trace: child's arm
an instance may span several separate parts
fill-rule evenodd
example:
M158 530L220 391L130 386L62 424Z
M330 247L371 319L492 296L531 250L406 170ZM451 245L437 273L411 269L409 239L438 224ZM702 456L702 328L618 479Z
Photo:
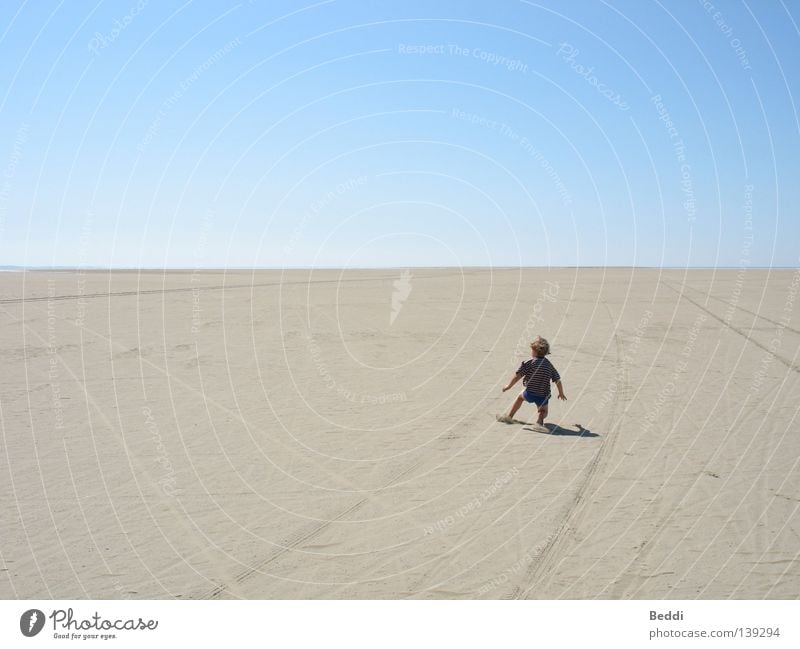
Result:
M556 382L556 386L558 390L558 398L562 400L567 400L567 399L564 393L562 383L560 379Z
M518 373L516 373L512 379L510 381L502 390L504 392L510 389L516 384L523 375Z

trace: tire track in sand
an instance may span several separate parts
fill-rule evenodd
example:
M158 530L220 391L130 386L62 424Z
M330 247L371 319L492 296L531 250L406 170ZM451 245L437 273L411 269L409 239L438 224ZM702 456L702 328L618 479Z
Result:
M682 298L686 300L709 315L713 318L721 323L726 327L742 336L749 342L755 345L786 366L790 370L800 374L800 367L796 366L789 360L784 358L763 344L759 342L742 330L734 326L706 307L688 296L682 291L665 282L661 283L677 293Z
M625 573L619 583L603 591L615 599L630 599L635 598L648 579L669 574L675 574L675 571L665 571L667 560L675 552L675 548L655 566L651 566L650 560L654 555L658 543L663 540L670 525L685 505L690 494L700 485L707 472L703 471L696 475L692 483L685 488L679 500L670 508L660 515L654 527L655 531L642 541L635 551L634 555L623 569ZM741 330L689 297L682 291L663 281L663 284L697 307L762 349L767 349ZM687 534L702 522L714 498L705 503L702 514L696 517ZM729 306L736 306L731 303L696 289L691 290ZM777 325L782 324L743 308L744 312ZM695 440L684 453L678 466L683 462L695 446ZM709 411L701 429L705 426L718 404L719 399ZM700 378L701 383L712 364L710 359ZM654 497L654 501L660 497L664 489L663 484ZM652 570L654 574L642 578L642 573ZM761 502L761 512L767 509L767 502ZM729 430L723 442L727 443L731 435ZM755 438L754 436L745 451L749 451ZM796 369L790 362L787 366ZM725 486L731 478L725 479ZM787 364L775 354L771 352L777 358ZM716 458L719 450L711 458ZM681 288L688 288L684 283ZM762 452L767 447L761 447ZM797 331L787 327L791 331Z
M237 290L235 289L273 287L299 285L311 285L337 283L341 284L359 282L386 281L392 278L387 275L364 277L310 280L278 281L256 283L236 284L178 287L155 289L130 290L110 292L58 295L51 296L45 295L0 299L0 304L18 304L30 302L75 300L108 297L127 297L145 295L179 293L198 291ZM417 275L421 279L437 279L441 277L465 275L462 273L444 273L429 275Z
M524 588L520 586L515 587L513 591L501 599L528 599L530 591L548 575L566 553L568 544L563 541L569 531L576 528L586 508L585 495L606 463L616 442L619 425L617 421L617 411L621 396L629 392L629 381L627 368L622 359L621 344L615 328L614 335L616 360L615 364L622 377L622 388L615 391L611 402L609 415L605 427L608 432L602 441L599 448L589 463L582 481L555 530L547 539L540 551L536 553L523 579ZM609 306L605 306L613 323L613 318Z
M322 533L334 523L357 511L371 499L369 494L342 511L338 515L323 522L306 525L290 535L273 550L257 562L237 574L230 580L215 587L199 597L199 599L219 599L226 594L232 594L230 587L243 583L261 572L265 567ZM374 491L381 491L388 488L422 464L425 458L424 456L409 466L394 474L385 484Z
M683 289L688 289L716 301L726 305L731 309L738 310L756 317L760 319L775 325L780 326L793 333L800 334L800 330L791 327L780 322L767 317L760 313L749 310L736 303L728 301L710 294L700 289L695 288L686 284L682 284ZM674 290L674 288L665 283L667 285ZM728 318L726 312L726 320Z

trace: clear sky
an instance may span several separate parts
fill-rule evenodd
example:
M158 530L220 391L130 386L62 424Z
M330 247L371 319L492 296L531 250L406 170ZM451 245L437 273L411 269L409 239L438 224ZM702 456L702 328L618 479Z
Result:
M95 2L9 1L0 2L0 264L38 266L185 267L627 265L704 266L798 266L800 251L800 126L797 103L800 77L800 3L784 1L601 1L559 2L301 1L187 2L128 0Z

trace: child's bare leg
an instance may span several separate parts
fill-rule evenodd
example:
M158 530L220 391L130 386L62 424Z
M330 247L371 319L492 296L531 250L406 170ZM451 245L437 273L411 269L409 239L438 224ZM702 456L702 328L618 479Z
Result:
M548 405L544 404L538 408L539 415L537 424L538 422L539 426L544 424L544 420L548 413Z
M508 417L512 419L521 406L524 401L523 397L518 396L512 407Z

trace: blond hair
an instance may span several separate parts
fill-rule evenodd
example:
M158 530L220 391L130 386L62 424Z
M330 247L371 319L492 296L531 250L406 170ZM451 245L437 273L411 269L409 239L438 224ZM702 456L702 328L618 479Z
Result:
M535 352L538 357L544 357L550 353L550 346L548 341L540 336L538 336L534 341L530 343L531 349Z

